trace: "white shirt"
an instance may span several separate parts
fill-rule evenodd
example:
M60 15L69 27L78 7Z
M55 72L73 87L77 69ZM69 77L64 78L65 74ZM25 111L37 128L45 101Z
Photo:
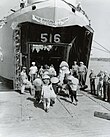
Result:
M37 74L36 73L38 70L39 69L35 66L31 66L30 69L29 75L33 74Z
M26 0L20 0L20 3L26 3Z
M23 72L22 70L21 75L21 79L23 80L28 79L26 72Z
M52 75L56 76L56 72L54 68L52 67L50 67L49 70L49 74Z
M77 78L73 77L72 82L73 83L69 84L72 90L75 91L78 89L79 80Z
M44 98L55 98L56 96L56 95L52 86L52 84L48 85L45 85L45 83L42 87L42 94Z

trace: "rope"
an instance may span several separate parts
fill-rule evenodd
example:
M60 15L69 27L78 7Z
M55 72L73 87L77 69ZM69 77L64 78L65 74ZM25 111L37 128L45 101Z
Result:
M109 50L96 41L94 40L93 40L95 43L104 49L109 53L110 53L110 50Z

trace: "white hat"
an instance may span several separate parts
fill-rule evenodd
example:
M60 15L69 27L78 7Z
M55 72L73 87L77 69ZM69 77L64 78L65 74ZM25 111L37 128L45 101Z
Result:
M68 63L66 61L62 61L60 65L60 67L65 67L63 66L69 67Z
M56 77L52 77L51 80L51 82L55 84L59 82L59 79Z
M73 76L69 75L67 78L67 80L71 80L72 81L73 80Z
M47 75L49 75L49 73L50 72L46 71L42 74Z
M63 70L67 70L69 68L66 66L62 66L61 69Z
M42 79L49 79L51 78L47 75L43 75Z
M35 65L35 62L32 62L32 65Z
M81 60L80 64L84 64Z
M74 63L77 63L77 61L74 61Z
M67 70L65 70L65 74L70 74L70 72L67 68Z
M26 67L21 68L25 70L26 70Z

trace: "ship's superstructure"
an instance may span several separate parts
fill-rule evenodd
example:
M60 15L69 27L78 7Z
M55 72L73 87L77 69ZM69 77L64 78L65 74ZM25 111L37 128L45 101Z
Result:
M63 60L67 61L71 67L74 60L78 61L83 61L87 66L88 64L91 47L93 31L90 25L90 21L85 13L81 8L77 6L76 1L71 2L64 0L28 0L27 5L23 8L21 8L17 11L7 17L3 22L0 27L0 48L1 48L0 75L5 78L13 81L14 89L19 89L20 85L20 74L22 66L26 66L28 71L32 61L35 61L38 67L45 64L53 64L58 72L59 63Z

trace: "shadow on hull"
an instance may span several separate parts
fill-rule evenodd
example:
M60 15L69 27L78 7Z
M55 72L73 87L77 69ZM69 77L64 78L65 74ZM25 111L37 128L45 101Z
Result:
M0 75L0 91L2 91L13 90L13 81L2 77Z

